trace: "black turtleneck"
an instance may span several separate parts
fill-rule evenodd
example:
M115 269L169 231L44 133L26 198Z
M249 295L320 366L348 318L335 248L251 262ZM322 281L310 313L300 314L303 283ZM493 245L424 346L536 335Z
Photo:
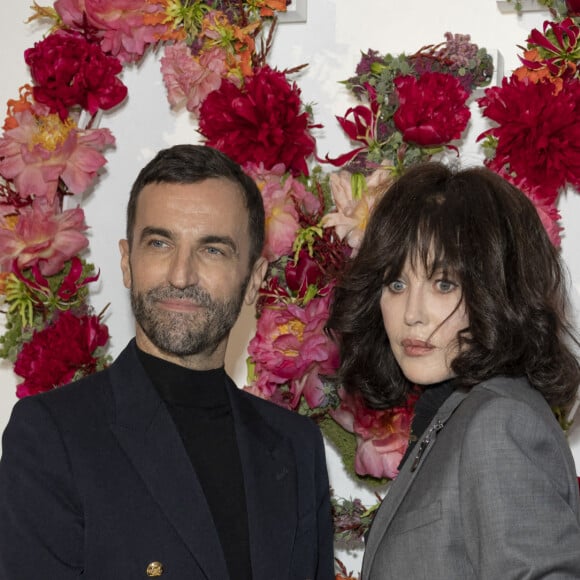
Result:
M454 380L449 380L425 387L415 406L413 419L411 426L411 433L409 445L399 465L399 470L407 458L411 453L416 443L421 437L431 422L440 407L455 389Z
M139 358L145 370L170 412L204 492L221 542L231 580L248 580L252 579L246 501L241 463L236 438L230 402L226 389L227 378L224 368L202 371L191 370L150 355L138 349Z

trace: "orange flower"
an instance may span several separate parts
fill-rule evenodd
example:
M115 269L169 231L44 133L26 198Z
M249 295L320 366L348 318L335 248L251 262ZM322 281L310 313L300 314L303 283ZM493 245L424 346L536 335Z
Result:
M286 0L263 0L262 2L258 2L257 6L260 6L260 15L263 17L269 17L273 16L275 11L282 12L286 12L287 7Z
M556 95L562 90L563 80L561 77L554 77L550 72L547 66L543 65L535 69L528 68L530 67L523 65L514 71L513 75L521 81L527 78L530 82L537 83L546 80L554 84L554 95ZM524 51L524 57L526 61L542 64L544 62L537 49L536 48Z
M10 99L7 103L7 116L3 127L4 131L14 129L20 125L15 117L15 114L24 111L31 110L33 105L32 92L33 89L31 85L26 84L19 88L19 99L17 100Z

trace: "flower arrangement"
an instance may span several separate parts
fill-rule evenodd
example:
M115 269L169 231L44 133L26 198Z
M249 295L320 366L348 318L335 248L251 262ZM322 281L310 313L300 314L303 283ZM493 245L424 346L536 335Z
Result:
M34 18L48 19L53 27L45 39L25 52L32 79L9 104L0 144L0 288L7 319L6 331L0 339L0 356L14 361L14 371L23 379L16 389L18 397L48 390L106 366L108 333L100 315L93 314L88 303L88 286L98 278L95 267L80 258L88 243L83 210L67 202L94 185L115 140L109 129L97 128L101 112L111 110L128 96L118 75L124 67L136 64L151 46L162 45L161 72L171 108L185 107L196 119L204 142L229 154L256 180L262 193L267 214L265 255L270 265L257 305L257 332L249 346L247 391L314 418L338 450L352 475L374 483L394 478L407 445L416 393L401 407L379 411L367 408L361 400L347 394L333 378L339 363L336 345L324 331L336 278L358 248L370 213L377 201L378 186L388 184L413 164L447 152L456 156L471 114L468 105L474 89L490 82L492 58L466 36L448 33L440 44L425 46L413 54L383 55L372 49L363 54L354 75L343 83L358 102L336 119L354 146L336 159L316 157L313 113L302 101L299 87L290 78L299 69L280 71L267 64L267 54L273 42L277 11L286 10L286 0L200 0L183 3L179 0L55 0L53 7L34 6ZM567 13L552 8L555 19L529 35L520 68L499 87L490 87L478 102L484 115L496 124L482 135L489 167L513 181L533 200L555 244L560 231L556 203L559 192L568 184L577 187L580 182L578 156L578 24ZM370 523L374 506L368 510L358 499L334 500L336 536L350 546L358 544ZM528 115L519 114L525 103Z
M187 106L195 113L199 104L224 82L238 90L265 56L256 51L255 40L276 10L285 10L285 0L253 0L231 7L230 3L217 1L182 3L177 0L124 0L115 3L92 0L57 0L51 8L34 4L32 19L47 19L53 27L44 39L24 52L32 82L20 89L18 98L9 101L0 144L0 291L6 311L6 331L0 339L0 356L13 361L15 373L23 379L16 388L19 398L49 390L105 367L111 361L105 350L109 336L101 314L94 316L88 302L88 285L99 278L94 266L80 258L88 243L84 213L80 207L66 208L72 198L93 186L106 162L105 151L116 143L109 129L97 127L101 112L113 109L127 98L127 89L118 76L124 68L141 60L149 46L167 43L162 70L172 105L177 105L182 95L187 94Z
M580 28L573 18L567 16L544 22L542 31L535 29L530 33L520 58L522 65L502 81L501 86L489 88L478 102L484 116L492 120L495 125L481 135L487 154L486 165L513 183L532 199L554 244L559 247L561 228L556 221L560 218L556 205L559 194L568 186L578 189L580 185L580 81L578 70L580 58Z

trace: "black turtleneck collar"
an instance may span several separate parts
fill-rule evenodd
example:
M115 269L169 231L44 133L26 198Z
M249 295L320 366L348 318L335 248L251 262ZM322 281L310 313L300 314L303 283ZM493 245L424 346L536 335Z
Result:
M411 433L409 445L404 456L399 465L399 470L404 462L411 453L416 443L421 437L429 425L441 406L456 388L456 382L452 379L449 380L423 387L425 388L416 403L411 428Z
M186 368L149 354L137 348L138 357L148 376L164 401L170 404L182 407L213 408L218 406L229 405L229 401L226 390L226 375L224 367L208 370L194 370Z

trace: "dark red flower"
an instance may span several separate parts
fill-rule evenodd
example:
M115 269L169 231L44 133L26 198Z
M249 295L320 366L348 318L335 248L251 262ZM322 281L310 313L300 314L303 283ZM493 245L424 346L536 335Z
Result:
M285 276L287 285L290 290L297 293L300 298L304 297L310 285L318 286L322 282L324 275L321 269L318 261L309 255L308 250L302 249L299 253L296 262L293 260L289 260L285 269Z
M77 373L84 375L90 374L96 370L97 360L94 355L96 349L107 344L109 336L107 327L101 323L98 316L77 316L69 310L61 313L53 323L39 331L35 332L31 340L24 345L17 358L14 368L15 373L26 379L17 386L17 396L20 398L40 393L71 382Z
M513 77L509 79L504 78L501 86L489 88L478 102L485 116L496 122L498 126L484 132L478 139L491 135L498 140L494 158L485 162L490 168L499 173L505 171L526 180L529 188L537 187L545 193L542 197L549 203L553 203L558 191L568 183L576 188L580 187L580 83L576 80L565 80L561 90L556 93L553 84L548 82L533 83Z
M29 65L34 82L33 95L36 100L50 107L52 113L58 113L62 120L66 119L70 106L79 105L93 115L99 109L108 110L123 101L127 94L127 87L115 76L122 71L122 66L117 58L105 55L98 44L90 43L79 33L59 30L24 52L25 61Z
M418 78L411 76L398 76L394 81L399 101L399 105L393 117L395 124L402 134L405 141L416 144L422 147L440 146L460 137L470 118L470 112L465 103L469 94L462 86L458 79L449 74L433 72L426 72Z
M243 87L239 88L229 81L224 81L219 88L208 95L200 108L199 132L207 138L206 144L220 150L242 165L251 162L257 164L262 163L267 170L279 163L283 163L293 175L308 174L306 159L314 153L315 141L309 132L309 114L301 111L300 91L295 84L290 85L284 74L264 66L248 79Z

